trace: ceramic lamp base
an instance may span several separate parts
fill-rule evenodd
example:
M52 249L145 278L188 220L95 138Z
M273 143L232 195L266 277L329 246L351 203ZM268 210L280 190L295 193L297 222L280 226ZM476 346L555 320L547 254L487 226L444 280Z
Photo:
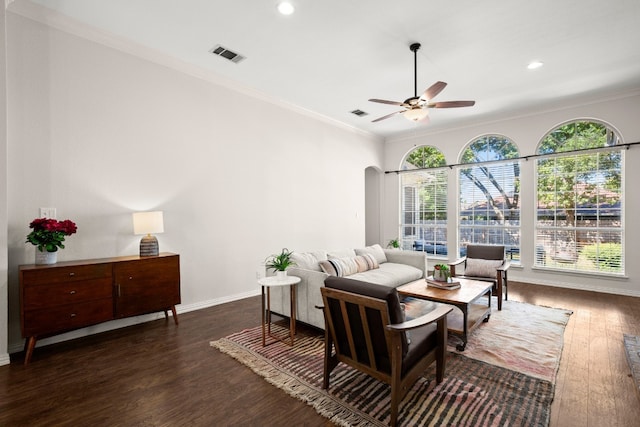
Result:
M156 237L151 235L147 235L142 238L140 242L140 257L149 256L159 256L159 246Z

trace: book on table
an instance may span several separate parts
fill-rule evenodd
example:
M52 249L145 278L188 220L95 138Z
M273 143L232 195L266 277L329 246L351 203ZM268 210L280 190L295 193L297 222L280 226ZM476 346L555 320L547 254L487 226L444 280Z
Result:
M440 281L434 280L432 276L425 278L428 287L432 287L440 289L450 290L459 289L461 286L459 281L450 277L447 281Z

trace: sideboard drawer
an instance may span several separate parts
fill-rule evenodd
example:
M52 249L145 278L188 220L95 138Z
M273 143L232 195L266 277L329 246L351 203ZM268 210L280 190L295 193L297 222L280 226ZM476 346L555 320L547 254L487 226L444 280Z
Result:
M22 279L24 285L37 285L95 279L110 278L112 274L112 263L101 263L103 264L83 265L34 269L22 271Z
M124 317L136 316L163 310L167 319L171 310L176 326L178 321L175 305L180 303L180 255L169 253L162 253L157 256L142 257L138 256L115 257L90 260L67 261L52 265L19 265L19 285L21 332L26 339L24 364L29 364L38 339Z
M24 329L23 334L26 336L32 336L57 333L107 321L113 319L113 301L111 297L105 299L57 306L44 309L34 310L28 310L24 312Z
M96 279L83 281L72 281L55 284L46 284L34 286L24 286L24 310L30 310L38 309L60 305L84 302L101 299L112 298L113 291L113 287L111 278Z

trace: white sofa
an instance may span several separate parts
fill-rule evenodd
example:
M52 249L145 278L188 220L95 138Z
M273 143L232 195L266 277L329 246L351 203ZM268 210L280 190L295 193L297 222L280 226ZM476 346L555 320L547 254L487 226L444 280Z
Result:
M333 251L327 251L321 250L302 253L293 253L292 258L296 265L287 269L288 275L300 277L301 281L296 288L296 320L324 330L324 319L322 310L315 308L323 305L320 288L324 285L324 281L329 275L323 268L337 276L342 272L343 277L394 287L425 277L427 266L427 258L423 252L404 251L395 249L391 250L384 249L377 245L364 248ZM286 316L290 316L290 291L288 287L271 287L271 311ZM332 268L334 264L347 266L336 275ZM368 268L362 268L362 260L365 256L369 257ZM354 272L353 263L356 258L360 267L358 272ZM375 259L372 267L370 256ZM333 264L328 262L333 259Z

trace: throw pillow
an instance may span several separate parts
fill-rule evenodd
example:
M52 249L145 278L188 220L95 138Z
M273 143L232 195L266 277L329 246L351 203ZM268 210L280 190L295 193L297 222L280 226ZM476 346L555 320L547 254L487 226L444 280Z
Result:
M355 249L356 255L361 255L370 254L374 256L379 265L380 264L387 262L387 259L383 249L379 244L374 244L374 245L359 249Z
M464 274L466 276L478 277L495 278L497 273L496 269L502 265L504 261L502 260L491 260L472 258L467 258L466 263Z
M367 261L368 270L376 269L380 267L379 266L378 262L375 257L371 254L365 254L361 256L365 259L366 263Z
M354 257L347 257L345 258L331 258L326 261L320 262L320 266L323 271L328 274L332 276L343 277L351 275L357 273L358 271L357 263L355 262Z
M353 258L355 263L356 263L358 273L363 272L369 270L369 266L367 261L365 257L363 256L357 256Z
M334 276L339 277L336 269L332 263L328 260L326 261L321 261L319 264L322 271L330 276Z
M325 261L322 261L318 264L323 271L331 276L344 277L372 269L379 268L379 266L373 256L368 254L363 256L336 258L331 258Z

